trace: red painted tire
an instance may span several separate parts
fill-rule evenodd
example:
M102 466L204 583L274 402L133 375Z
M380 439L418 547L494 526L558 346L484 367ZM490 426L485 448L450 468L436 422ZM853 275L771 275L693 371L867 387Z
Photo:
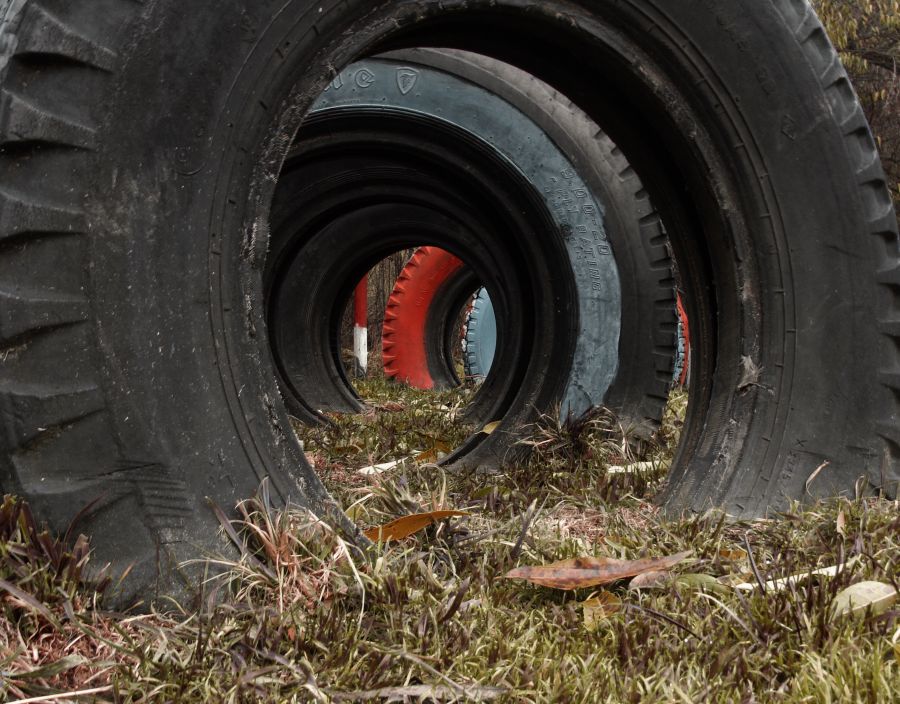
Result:
M433 342L432 327L429 321L429 313L436 298L442 296L442 287L465 267L463 262L452 254L438 247L427 246L417 249L398 277L386 307L382 338L382 353L385 375L420 389L445 388L459 382L449 377L450 369L442 370L447 365L430 358L436 356L429 353L429 341Z
M677 379L677 384L682 387L687 385L690 373L690 333L688 319L680 293L676 299L676 309L679 323L678 330L680 338L679 343L680 363L680 367Z

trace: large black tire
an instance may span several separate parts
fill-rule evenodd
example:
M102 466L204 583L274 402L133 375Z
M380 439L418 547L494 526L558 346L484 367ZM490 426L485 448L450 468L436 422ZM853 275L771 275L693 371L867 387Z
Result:
M91 497L104 497L79 528L94 535L98 562L137 563L130 582L135 588L171 590L175 562L218 545L205 496L228 505L269 476L276 499L293 497L324 513L328 500L292 438L270 360L261 289L267 244L267 209L283 159L306 112L340 67L362 54L412 46L447 46L484 52L528 70L569 96L609 133L639 173L667 225L686 291L693 349L690 409L667 495L670 510L720 505L735 515L760 515L792 498L851 491L860 475L873 487L896 492L900 451L900 268L896 219L870 132L848 79L816 16L804 0L622 0L612 4L577 0L306 0L248 3L241 0L3 2L0 114L0 275L4 281L1 485L28 497L51 525L64 526ZM809 475L827 459L831 463L805 488Z
M136 596L163 593L187 596L200 590L201 566L179 567L186 560L225 552L210 501L229 511L267 480L274 501L292 501L333 518L354 534L299 450L278 393L267 351L255 342L266 333L244 296L256 235L244 237L243 208L232 210L214 158L236 158L235 168L247 177L252 169L238 142L228 142L214 93L228 72L211 63L187 76L163 56L171 46L189 47L194 31L189 22L156 37L150 15L174 17L173 6L148 8L123 0L21 2L0 3L0 247L2 366L0 381L0 491L27 497L39 519L60 531L89 503L92 507L75 528L93 537L93 565L111 564L113 578L132 567L116 601L123 605ZM221 16L217 7L196 8L194 19L210 29ZM207 211L214 201L224 209Z

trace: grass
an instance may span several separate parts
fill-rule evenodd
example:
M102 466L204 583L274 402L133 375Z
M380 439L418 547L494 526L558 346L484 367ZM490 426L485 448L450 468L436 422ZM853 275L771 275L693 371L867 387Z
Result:
M264 492L242 504L238 529L247 549L218 586L223 597L200 613L179 611L130 616L104 613L97 591L79 575L87 558L83 541L70 550L40 534L20 502L7 501L0 539L0 577L6 594L0 626L0 670L8 699L49 696L56 692L87 692L76 700L205 702L336 701L723 702L895 702L900 680L897 610L833 619L830 606L839 590L865 579L897 584L900 561L900 515L897 502L880 499L840 499L792 510L774 521L730 522L717 512L667 521L651 501L663 482L686 399L676 393L658 443L638 458L610 416L599 413L578 426L563 427L549 418L533 429L531 459L492 475L448 474L432 461L469 432L452 418L465 399L466 390L432 394L400 390L376 380L362 387L374 410L365 416L336 418L333 426L302 430L305 446L330 488L365 528L412 512L442 508L464 509L472 515L439 523L407 540L378 547L370 561L357 560L338 536L306 514L273 510ZM616 607L587 622L582 604L593 590L561 592L501 578L510 568L584 555L632 558L673 554L682 550L693 552L657 589L629 590L626 581L595 590ZM728 582L763 580L832 565L842 566L836 577L810 577L781 590L736 591ZM360 475L359 467L408 456L420 457L381 473ZM640 458L637 472L608 470Z

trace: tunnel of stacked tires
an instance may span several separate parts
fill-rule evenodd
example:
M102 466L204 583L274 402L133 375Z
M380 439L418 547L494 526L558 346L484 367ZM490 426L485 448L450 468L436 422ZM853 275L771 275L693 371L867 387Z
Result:
M451 49L413 49L386 53L353 63L336 76L314 104L283 167L274 200L271 245L266 276L268 323L279 381L294 419L314 427L337 415L365 412L366 400L357 387L371 377L422 390L462 389L466 404L459 418L474 430L465 444L439 456L447 465L502 464L520 454L533 421L551 419L564 428L604 409L612 412L632 447L649 446L665 412L669 391L689 389L690 330L684 302L687 296L663 222L638 174L608 135L569 99L529 73L483 55ZM487 445L487 429L503 425L502 441Z

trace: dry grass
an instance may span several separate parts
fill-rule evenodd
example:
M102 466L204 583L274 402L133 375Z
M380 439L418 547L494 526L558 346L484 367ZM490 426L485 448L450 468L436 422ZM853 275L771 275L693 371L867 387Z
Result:
M892 642L898 630L896 611L833 620L830 603L841 589L864 578L897 584L900 561L900 517L897 503L882 499L839 500L795 510L776 521L734 523L715 513L665 521L653 506L677 433L682 397L675 397L659 446L647 449L641 471L609 473L609 464L623 464L632 447L603 413L576 429L546 421L531 434L537 449L529 461L488 477L448 474L435 464L409 462L377 475L359 475L356 468L454 443L467 431L448 418L461 397L403 392L398 406L385 406L366 417L337 419L335 426L305 432L306 450L316 455L325 480L363 526L375 525L412 511L435 508L466 508L472 516L440 523L407 540L385 546L369 560L356 559L339 537L308 514L280 512L269 504L265 491L242 505L234 536L242 545L243 558L214 586L219 599L203 612L121 616L101 611L92 586L58 568L65 550L54 564L25 522L5 532L0 543L0 576L6 586L0 630L0 670L8 699L99 689L76 699L119 702L424 701L635 702L890 702L900 686L900 652ZM563 593L499 578L512 567L583 555L629 558L670 554L689 548L694 554L662 588L633 591L624 582L610 587L624 607L588 628L580 605L588 592ZM731 578L755 580L748 547L761 580L835 564L844 566L836 577L809 578L781 591L740 592L725 584ZM392 389L376 381L365 390L378 399Z

